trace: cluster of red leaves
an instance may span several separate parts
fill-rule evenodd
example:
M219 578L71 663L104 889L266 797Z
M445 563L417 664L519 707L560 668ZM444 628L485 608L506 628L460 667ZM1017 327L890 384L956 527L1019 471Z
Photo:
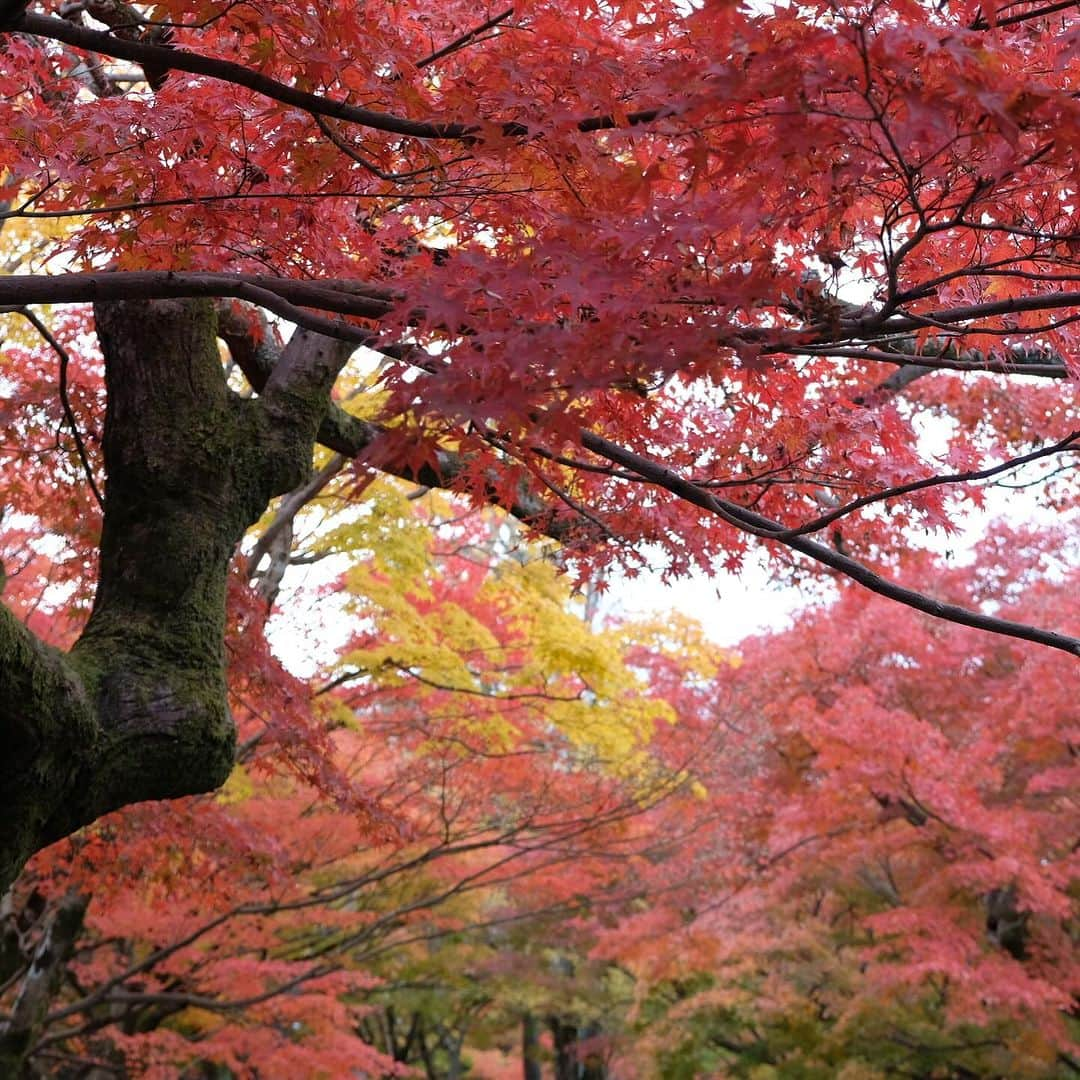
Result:
M1075 325L1054 298L1076 281L1076 208L1070 198L1080 115L1073 93L1079 42L1074 22L1050 10L984 12L979 5L809 3L758 10L733 4L528 2L471 39L470 5L334 4L314 12L301 5L255 0L239 4L158 4L154 17L175 22L174 44L199 55L226 58L283 85L371 111L367 124L322 117L237 85L175 70L155 94L88 95L81 67L14 37L0 67L0 118L16 215L87 215L59 246L76 265L262 273L391 284L401 306L380 328L385 342L428 343L435 352L417 371L415 349L386 369L390 411L414 421L398 430L399 456L417 459L415 440L446 436L474 455L459 483L491 493L491 465L500 465L499 494L510 502L522 480L565 495L558 512L576 522L587 505L613 542L589 552L594 560L625 559L642 540L666 544L673 571L738 559L746 541L729 525L575 450L584 425L789 525L818 516L823 485L844 501L937 472L941 463L919 446L917 417L924 408L964 411L970 385L942 376L907 405L882 400L882 360L864 347L841 360L817 339L852 340L829 329L839 309L808 303L807 270L835 274L825 293L858 284L885 333L889 316L903 321L910 353L951 327L953 349L987 357L1021 343L1071 363ZM1067 434L1062 409L1030 428L1011 415L974 433L965 423L950 431L954 461L1010 452ZM869 556L895 545L895 530L874 514L854 518L844 541ZM954 508L945 487L924 491L905 519L945 527Z

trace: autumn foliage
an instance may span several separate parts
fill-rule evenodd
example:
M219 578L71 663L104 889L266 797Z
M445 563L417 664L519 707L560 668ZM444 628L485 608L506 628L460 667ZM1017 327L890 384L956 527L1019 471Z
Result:
M0 1L0 448L0 680L1 808L0 1070L58 1077L522 1076L601 1077L1060 1077L1078 1072L1076 927L1076 505L1080 22L1071 3L535 1L489 11L468 3ZM790 627L720 650L693 619L597 613L610 583L742 569L756 557L807 602ZM1002 490L1024 491L975 546L953 534Z
M1054 653L868 604L852 589L783 631L719 651L690 623L631 624L590 632L543 558L508 558L498 522L476 517L432 529L393 488L368 493L384 520L337 534L336 543L370 544L392 516L391 545L359 559L348 580L359 631L309 689L268 655L258 603L238 583L230 639L242 761L217 797L136 807L41 855L12 893L7 929L32 943L63 903L92 897L30 1059L49 1076L87 1061L137 1076L198 1075L213 1062L239 1076L446 1074L454 1061L471 1063L476 1075L517 1076L522 1018L559 1018L616 1075L830 1075L888 1075L887 1068L947 1067L980 1075L1054 1077L1073 1051L1067 1024L1078 975L1070 928L1076 789L1074 675ZM993 603L1069 627L1072 579L1055 572L1062 537L998 531L969 568L911 565L958 601ZM1023 593L984 570L1004 546ZM550 1037L538 1060L554 1060Z

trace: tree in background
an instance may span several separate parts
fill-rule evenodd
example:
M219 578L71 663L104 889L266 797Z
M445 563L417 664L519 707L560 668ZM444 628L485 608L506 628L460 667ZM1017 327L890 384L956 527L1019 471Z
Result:
M1051 652L895 611L848 588L835 603L800 616L791 630L744 641L739 666L722 668L710 685L681 691L700 695L702 713L726 727L722 749L693 767L714 827L677 859L705 856L708 866L676 907L656 905L621 920L593 952L630 969L638 979L640 1054L655 1054L667 1076L1072 1076L1079 1068L1075 1006L1079 974L1075 935L1077 768L1074 665ZM956 603L992 605L1002 615L1074 625L1070 599L1076 580L1071 538L1061 532L999 528L983 542L970 566L956 567L916 555L904 565L913 580L927 580ZM688 677L673 664L651 668L654 692Z
M231 692L244 750L229 783L216 797L147 804L112 816L36 858L6 900L4 948L7 1053L21 1055L31 1076L164 1076L393 1075L516 1077L531 1063L558 1076L890 1076L890 1072L1054 1078L1076 1066L1069 1014L1078 976L1070 921L1075 874L1075 675L1057 654L913 615L899 620L849 587L833 605L802 614L793 628L745 642L737 655L708 645L690 622L589 631L546 558L506 557L506 533L494 518L461 518L385 484L368 491L372 514L314 535L315 550L351 550L354 635L311 693L272 659L260 630L263 601L237 582L228 642L234 658ZM948 569L916 556L906 568L914 581L930 576L952 600L1070 624L1074 576L1060 560L1063 536L999 530L969 567Z

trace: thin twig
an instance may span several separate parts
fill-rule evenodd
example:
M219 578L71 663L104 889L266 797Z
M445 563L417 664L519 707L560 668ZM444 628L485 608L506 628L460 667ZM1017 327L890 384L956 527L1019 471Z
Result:
M856 499L799 527L788 529L776 534L775 539L781 542L820 531L829 525L857 510L877 502L897 498L936 486L952 484L963 484L987 479L1051 455L1079 449L1076 444L1080 436L1080 431L1074 431L1058 442L985 469L946 475L937 475L900 485Z
M511 7L494 16L478 26L462 35L442 48L430 54L417 62L415 66L421 69L465 47L481 34L493 28L510 17L515 9Z
M56 353L59 359L59 395L65 419L71 430L75 442L77 453L94 497L100 507L104 512L104 501L95 479L89 457L70 403L68 392L68 371L70 363L70 355L40 319L28 307L19 307L14 310L29 321L38 333Z

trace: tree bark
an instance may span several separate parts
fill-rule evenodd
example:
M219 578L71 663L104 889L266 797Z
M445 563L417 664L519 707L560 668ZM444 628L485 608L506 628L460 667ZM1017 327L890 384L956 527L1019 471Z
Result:
M580 1027L579 1021L550 1016L548 1023L552 1033L555 1053L554 1070L555 1080L607 1080L607 1067L601 1055L594 1052L581 1053L581 1042L599 1036L601 1030L599 1024L592 1022Z
M68 655L43 644L6 609L0 606L0 752L5 763L0 788L6 823L0 835L0 892L6 889L31 854L109 811L141 800L169 798L213 790L225 780L233 764L235 733L226 698L223 643L228 566L236 545L273 496L296 487L309 472L314 439L347 348L299 331L261 398L245 401L227 390L219 352L212 304L204 299L100 303L94 310L106 365L105 506L96 597L88 625Z
M576 1051L578 1031L576 1023L552 1016L548 1022L553 1036L554 1052L554 1072L555 1080L579 1080L579 1063Z
M539 1025L534 1015L527 1012L522 1019L522 1052L523 1080L542 1080L541 1057L541 1050L539 1040Z
M63 897L48 917L9 1018L0 1028L0 1076L13 1077L21 1073L26 1052L32 1047L75 945L89 901L89 896L72 891Z

